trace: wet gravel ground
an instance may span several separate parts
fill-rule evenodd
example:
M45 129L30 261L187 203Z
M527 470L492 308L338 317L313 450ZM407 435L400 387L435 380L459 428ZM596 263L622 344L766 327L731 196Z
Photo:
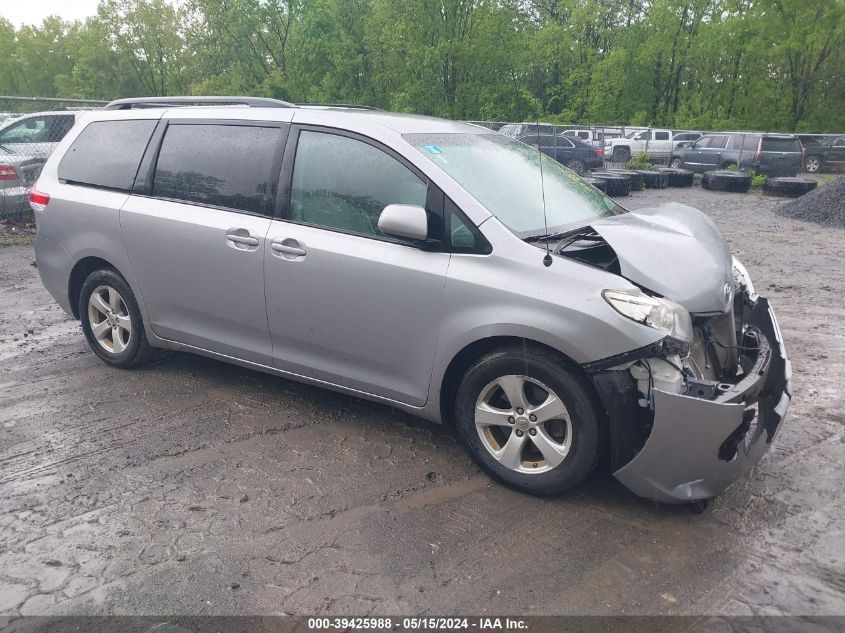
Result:
M383 407L194 356L178 354L142 370L122 371L106 367L89 351L77 324L66 317L39 284L31 246L0 247L0 614L405 614L845 614L845 511L842 504L845 406L841 382L845 369L845 232L773 215L776 198L711 192L696 188L641 192L622 200L630 209L676 199L702 209L719 223L763 294L769 296L777 311L795 369L795 395L786 427L760 466L697 516L680 507L661 507L635 498L611 478L603 477L564 497L544 501L503 489L478 472L450 432Z

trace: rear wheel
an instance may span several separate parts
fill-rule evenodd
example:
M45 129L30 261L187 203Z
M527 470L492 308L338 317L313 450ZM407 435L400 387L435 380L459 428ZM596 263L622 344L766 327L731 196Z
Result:
M101 269L91 273L86 279L82 287L79 298L79 311L82 328L91 349L105 362L116 367L126 368L143 364L151 357L153 350L146 338L140 313L134 294L124 279L116 271L109 269Z
M548 495L561 493L581 483L593 468L599 449L599 417L587 390L577 375L563 365L563 361L550 353L539 349L506 348L483 356L466 374L459 388L456 401L457 430L473 459L491 476L509 486L531 494Z
M673 158L670 163L670 166L677 169L682 168L683 164L683 160L679 158Z
M805 159L804 168L806 172L811 173L816 173L821 171L823 165L821 159L817 156L810 156Z
M568 167L577 174L581 175L586 172L586 165L582 160L578 159L572 159L567 163L567 167Z

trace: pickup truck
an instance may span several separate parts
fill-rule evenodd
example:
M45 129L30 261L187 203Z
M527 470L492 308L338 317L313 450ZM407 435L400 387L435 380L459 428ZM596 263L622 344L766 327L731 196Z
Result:
M609 140L623 137L620 129L616 128L601 128L599 129L570 129L563 132L562 136L570 138L575 138L592 145L599 147L603 147Z
M633 155L645 152L656 159L668 159L672 152L679 143L694 141L701 137L701 133L695 132L674 132L668 129L658 129L654 128L633 133L624 138L612 139L605 144L605 157L614 162L627 162Z

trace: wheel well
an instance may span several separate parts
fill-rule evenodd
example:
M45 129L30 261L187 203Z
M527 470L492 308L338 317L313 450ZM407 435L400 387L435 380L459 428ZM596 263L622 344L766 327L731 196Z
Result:
M86 257L77 262L71 272L69 280L68 296L73 315L76 319L80 319L79 308L79 295L85 280L93 271L106 268L115 269L108 261L97 257Z
M453 415L457 390L461 380L471 366L484 355L494 350L502 347L518 345L549 351L559 357L563 363L581 375L592 396L598 398L592 383L580 366L563 353L547 345L526 338L503 336L495 336L476 341L466 346L453 358L444 374L441 384L440 397L440 407L441 419L445 424L450 425L454 424Z

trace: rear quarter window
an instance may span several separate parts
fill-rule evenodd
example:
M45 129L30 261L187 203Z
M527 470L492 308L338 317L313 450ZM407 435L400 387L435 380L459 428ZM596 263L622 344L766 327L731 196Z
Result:
M761 148L762 151L779 152L801 152L801 147L798 139L780 138L763 137Z
M59 179L71 183L127 191L131 190L140 162L156 124L157 120L116 120L91 122L74 141L61 160L57 171Z

